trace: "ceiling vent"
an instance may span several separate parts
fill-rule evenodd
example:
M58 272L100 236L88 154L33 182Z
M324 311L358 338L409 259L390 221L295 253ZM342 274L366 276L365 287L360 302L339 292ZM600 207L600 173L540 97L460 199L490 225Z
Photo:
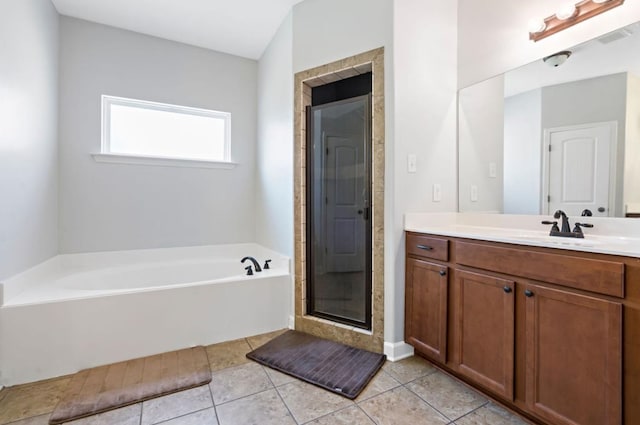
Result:
M608 44L621 39L631 36L634 33L630 29L626 28L621 29L617 30L602 36L597 39L601 44Z

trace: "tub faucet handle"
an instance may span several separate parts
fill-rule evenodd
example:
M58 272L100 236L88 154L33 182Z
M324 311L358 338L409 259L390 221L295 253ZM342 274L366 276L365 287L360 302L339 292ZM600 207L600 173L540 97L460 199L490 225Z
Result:
M250 265L246 267L245 266L245 270L247 270L247 271L246 275L250 275L249 276L253 275L253 273L252 266Z
M263 269L270 269L269 263L273 260L270 259L267 259L264 264Z

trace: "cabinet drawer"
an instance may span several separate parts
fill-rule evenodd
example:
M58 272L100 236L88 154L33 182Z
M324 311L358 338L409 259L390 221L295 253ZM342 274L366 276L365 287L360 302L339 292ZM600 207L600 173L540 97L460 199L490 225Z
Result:
M419 234L411 233L407 233L406 238L406 248L407 254L420 257L434 259L442 261L448 261L448 249L449 241L445 239L436 238Z
M606 295L624 298L624 267L623 263L586 258L552 254L464 242L456 242L456 262L461 265L553 283Z

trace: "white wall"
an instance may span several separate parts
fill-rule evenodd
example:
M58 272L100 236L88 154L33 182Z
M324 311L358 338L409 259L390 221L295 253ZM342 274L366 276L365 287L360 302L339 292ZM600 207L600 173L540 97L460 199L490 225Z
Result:
M504 112L504 77L500 75L459 91L458 103L459 113L458 118L459 186L459 212L503 212L503 180ZM471 192L472 186L476 188L477 197L472 201ZM494 164L496 174L490 175L490 164Z
M49 0L6 0L1 3L0 24L0 200L0 280L32 266L56 254L58 247L57 223L58 217L57 117L58 113L58 15Z
M505 108L504 127L504 214L540 214L542 156L541 89L536 89L506 98L504 104Z
M383 46L390 47L392 36L391 30L392 0L307 0L295 5L293 9L293 67L294 73L325 64L347 57ZM384 54L389 56L391 51Z
M255 153L257 93L257 62L182 44L71 18L61 16L60 51L60 248L63 253L228 243L251 241L255 239ZM240 163L235 170L164 167L95 163L90 154L100 151L100 98L104 94L232 112L232 160Z
M392 210L392 216L385 224L385 341L397 343L404 340L404 280L405 256L403 218L405 212L424 212L455 211L457 206L456 98L457 42L457 2L445 0L395 0L393 14L394 75L394 115L387 118L394 121L394 134L388 138L387 162L386 201L387 210ZM410 152L417 154L417 173L407 173L407 156ZM442 186L442 201L432 202L432 186L435 182Z
M624 176L624 188L623 203L640 203L640 77L628 73L627 92L626 129Z
M559 0L516 1L512 0L459 0L458 33L459 87L464 87L520 66L640 20L640 1L627 1L622 5L594 18L587 20L535 43L528 39L528 21L534 18L545 18L555 13Z
M256 241L262 245L292 257L294 253L293 218L293 96L292 29L292 15L290 12L283 22L260 59L258 66L258 139L256 153L256 224Z

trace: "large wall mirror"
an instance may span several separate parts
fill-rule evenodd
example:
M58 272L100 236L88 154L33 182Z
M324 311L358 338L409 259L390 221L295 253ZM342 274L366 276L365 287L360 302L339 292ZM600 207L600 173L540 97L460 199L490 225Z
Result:
M461 90L459 96L459 211L464 212L491 212L511 214L551 214L559 208L571 215L579 215L587 208L595 216L623 217L640 211L640 23L636 23L571 48L552 58L538 61Z

